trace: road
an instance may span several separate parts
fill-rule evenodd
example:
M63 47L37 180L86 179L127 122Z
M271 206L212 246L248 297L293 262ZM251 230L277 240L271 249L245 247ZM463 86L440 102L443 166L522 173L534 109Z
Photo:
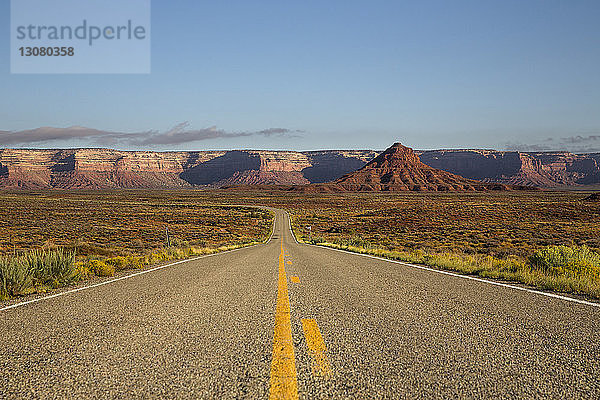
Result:
M600 398L600 308L592 306L318 247L295 244L285 212L277 211L273 237L268 243L179 264L112 283L0 311L0 398L360 398Z

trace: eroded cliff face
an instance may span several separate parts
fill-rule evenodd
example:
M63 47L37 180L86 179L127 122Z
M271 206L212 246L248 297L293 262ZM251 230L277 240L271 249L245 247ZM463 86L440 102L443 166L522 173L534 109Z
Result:
M301 171L310 183L321 183L333 181L348 173L355 171L359 169L378 156L379 152L368 150L342 150L338 151L313 151L304 153L312 164Z
M301 152L244 150L230 151L162 152L140 151L122 151L107 149L66 149L60 150L0 149L0 187L33 189L42 188L86 188L90 189L111 188L177 188L201 186L214 187L244 184L263 185L273 184L296 185L331 182L363 167L380 153L370 150L341 150ZM438 150L416 152L422 162L429 166L471 179L487 182L544 187L555 187L600 184L600 153L574 154L567 152L543 152L539 153L505 152L490 150Z
M105 149L34 150L6 149L0 151L0 164L6 173L0 177L0 187L35 189L52 187L61 188L87 188L91 189L129 187L184 187L190 185L178 177L194 154L175 152L167 153L145 152L127 152ZM202 162L199 157L194 163Z
M218 186L241 184L309 184L312 180L335 179L362 166L378 153L370 151L327 151L319 152L259 151L246 150L236 151L176 152L122 151L107 149L73 149L61 150L5 149L0 151L0 187L32 189L41 188L86 188L90 189L113 188L174 188L200 186Z
M600 155L596 153L584 154L575 154L568 152L505 152L490 150L435 150L418 152L420 158L425 164L472 179L488 182L544 187L574 186L600 183Z

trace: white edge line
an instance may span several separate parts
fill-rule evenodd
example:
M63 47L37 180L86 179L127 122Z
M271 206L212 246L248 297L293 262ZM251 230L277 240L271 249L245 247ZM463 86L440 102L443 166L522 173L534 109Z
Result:
M470 276L432 268L428 267L399 261L375 256L367 254L363 254L339 249L332 248L327 246L318 246L318 247L350 254L367 257L379 260L403 265L418 269L434 272L441 274L452 276L498 286L541 295L549 297L596 307L600 307L600 303L595 303L570 297L560 295L517 286L513 285Z
M276 216L274 212L273 219L273 223L271 235L269 237L263 244L266 244L270 242L273 236L274 235L276 222L275 223ZM249 246L247 247L251 247L253 246Z
M291 217L289 213L290 212L285 211L288 217L288 221L291 234L294 239L296 243L296 244L300 244L295 235L292 228L291 223Z
M228 253L253 247L262 244L266 244L270 242L275 230L275 218L273 218L273 228L270 236L266 242L258 243L252 245L230 250L204 255L171 263L134 273L124 276L106 281L91 285L77 288L55 294L17 303L1 308L0 307L0 312L38 302L70 294L89 289L98 287L119 281L127 279L159 270L176 265L209 257Z
M489 280L475 277L432 268L428 267L370 255L324 246L316 245L317 247L345 253L353 255L366 257L376 259L381 261L390 262L414 268L446 275L470 280L489 284L536 294L544 296L595 307L600 307L600 303L595 303L583 300L551 293L536 290L504 283ZM300 244L296 238L292 229L291 228L291 221L290 223L290 230L297 244ZM302 243L308 246L311 244Z

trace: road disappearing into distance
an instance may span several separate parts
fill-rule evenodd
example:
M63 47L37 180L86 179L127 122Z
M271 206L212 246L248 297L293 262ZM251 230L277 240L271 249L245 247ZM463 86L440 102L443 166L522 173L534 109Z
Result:
M297 243L290 232L287 213L277 209L273 234L268 243L196 259L98 286L0 311L0 390L2 398L308 398L400 398L497 397L600 398L600 308L385 261Z

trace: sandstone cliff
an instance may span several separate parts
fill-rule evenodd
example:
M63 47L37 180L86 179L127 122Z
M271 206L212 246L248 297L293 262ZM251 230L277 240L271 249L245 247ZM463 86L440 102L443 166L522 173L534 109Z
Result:
M202 186L211 187L239 184L305 184L335 179L362 166L378 153L371 151L327 151L317 152L261 151L245 150L233 151L167 152L133 151L122 151L106 149L79 149L57 150L22 149L0 149L0 187L32 189L43 188L86 188L90 189L111 188L172 188Z
M575 154L567 152L505 152L490 150L437 150L418 152L421 160L428 165L472 179L481 180L485 182L493 182L543 187L550 187L588 185L600 183L600 154L596 153L584 154Z
M0 187L11 188L152 188L215 187L248 184L256 185L267 184L295 185L330 182L359 169L377 156L380 152L369 150L342 150L301 152L240 150L234 151L159 152L143 151L122 151L106 149L68 149L60 150L0 149ZM437 150L433 151L417 151L421 161L431 167L483 182L545 187L557 187L600 184L600 153L574 154L567 152L546 152L530 153L487 150Z

